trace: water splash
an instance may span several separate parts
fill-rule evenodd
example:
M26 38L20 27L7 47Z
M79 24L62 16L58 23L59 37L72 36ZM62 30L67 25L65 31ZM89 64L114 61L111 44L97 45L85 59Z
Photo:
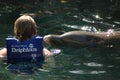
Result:
M96 32L97 30L95 27L91 26L85 26L81 27L81 30L85 31Z
M113 35L114 30L112 29L108 29L106 33L106 37L107 35L109 37L112 33Z

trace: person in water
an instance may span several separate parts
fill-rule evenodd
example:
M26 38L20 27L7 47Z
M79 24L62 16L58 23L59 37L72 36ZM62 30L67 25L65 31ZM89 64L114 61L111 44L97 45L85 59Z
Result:
M33 36L37 35L37 27L36 23L32 17L28 15L23 15L21 16L15 21L14 26L14 32L15 36L19 41L28 40L32 38ZM4 48L0 50L0 57L3 58L7 57L7 48ZM48 56L53 54L47 49L47 48L43 48L43 55L47 55Z

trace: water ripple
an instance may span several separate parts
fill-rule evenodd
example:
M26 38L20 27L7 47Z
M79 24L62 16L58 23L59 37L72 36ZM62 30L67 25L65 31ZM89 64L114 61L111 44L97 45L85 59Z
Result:
M104 64L100 64L93 62L89 62L91 63L84 63L84 65L91 67L102 67L103 65Z
M74 71L69 71L69 73L78 74L102 74L107 72L105 71L89 71L77 70L72 70Z

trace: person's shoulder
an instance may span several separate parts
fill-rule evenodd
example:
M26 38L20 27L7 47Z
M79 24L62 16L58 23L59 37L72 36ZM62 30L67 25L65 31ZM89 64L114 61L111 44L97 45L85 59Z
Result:
M33 37L38 38L43 38L43 37L39 35L36 35Z

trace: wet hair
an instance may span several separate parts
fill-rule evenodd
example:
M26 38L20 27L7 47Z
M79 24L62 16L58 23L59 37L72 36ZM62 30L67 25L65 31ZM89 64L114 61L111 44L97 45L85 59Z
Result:
M17 39L18 38L21 42L21 40L25 40L29 39L33 36L37 34L37 27L36 23L32 17L27 15L24 15L20 17L15 21L14 26L14 33Z

